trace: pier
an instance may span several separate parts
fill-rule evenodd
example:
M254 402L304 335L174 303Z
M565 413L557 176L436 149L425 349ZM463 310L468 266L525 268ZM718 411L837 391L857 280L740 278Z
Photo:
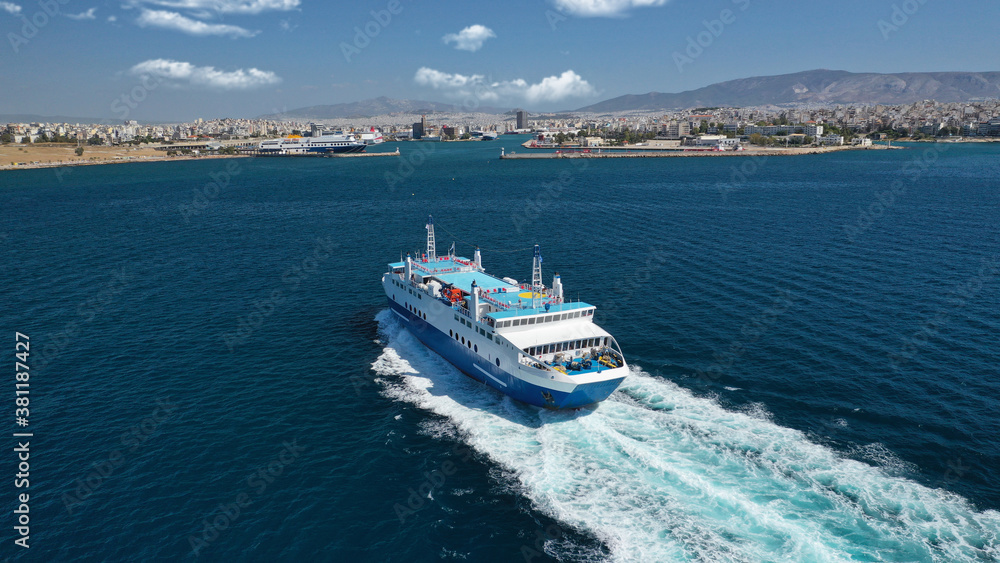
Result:
M501 152L500 159L554 159L587 158L657 158L686 157L742 157L765 156L792 156L816 154L853 150L894 150L903 148L880 145L862 146L853 146L845 145L840 146L797 148L779 148L753 149L737 151L673 150L655 149L651 150L636 149L605 151L590 150L586 152L576 149L539 153L509 153Z

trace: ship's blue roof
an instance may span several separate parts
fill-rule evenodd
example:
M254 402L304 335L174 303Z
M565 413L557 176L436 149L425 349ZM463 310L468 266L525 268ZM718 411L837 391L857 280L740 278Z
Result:
M488 316L498 320L534 314L552 313L556 313L592 307L593 305L583 302L572 302L550 305L548 312L542 306L534 309L514 309L489 313ZM523 299L530 307L531 299Z
M485 292L487 300L494 300L517 309L490 313L493 318L497 319L534 314L545 313L544 304L532 310L532 301L529 291L484 272L476 270L473 262L469 258L445 256L433 261L413 260L413 272L422 276L433 276L441 281L453 285L470 294L473 280ZM593 305L581 302L570 303L550 304L550 313L586 308ZM387 264L393 270L405 267L405 262L396 262Z
M514 292L519 291L518 286L510 284L483 272L457 272L455 273L440 274L435 276L443 281L450 283L468 292L471 292L471 287L473 280L484 291L506 288L510 291Z

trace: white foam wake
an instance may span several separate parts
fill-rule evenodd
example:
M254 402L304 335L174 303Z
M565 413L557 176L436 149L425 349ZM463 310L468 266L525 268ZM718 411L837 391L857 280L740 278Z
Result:
M593 410L554 412L521 405L472 381L417 341L385 310L378 317L386 347L373 365L386 394L448 418L468 444L507 470L536 508L563 523L601 540L618 561L991 561L999 559L1000 512L977 512L966 500L952 493L924 486L867 464L844 458L828 448L812 443L799 431L781 427L758 415L734 412L635 368L620 390Z

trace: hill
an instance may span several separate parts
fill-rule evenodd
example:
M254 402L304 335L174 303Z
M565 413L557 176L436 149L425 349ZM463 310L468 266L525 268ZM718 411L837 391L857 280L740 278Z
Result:
M942 102L963 102L978 98L1000 98L1000 72L941 72L881 74L826 70L812 70L790 74L747 78L728 81L680 93L666 93L652 92L641 95L627 95L614 98L581 108L576 111L597 113L638 110L680 109L694 107L743 107L764 105L862 103L905 104L932 99Z

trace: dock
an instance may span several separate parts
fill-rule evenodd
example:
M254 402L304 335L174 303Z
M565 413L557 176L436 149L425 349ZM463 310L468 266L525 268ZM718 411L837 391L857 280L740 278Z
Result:
M883 145L857 146L837 146L783 149L779 148L735 151L673 150L656 149L652 150L637 149L605 151L592 150L588 152L577 150L569 150L540 153L509 153L501 152L500 159L547 159L610 158L668 158L701 157L737 157L792 156L816 154L853 150L891 150L903 147L888 147Z

